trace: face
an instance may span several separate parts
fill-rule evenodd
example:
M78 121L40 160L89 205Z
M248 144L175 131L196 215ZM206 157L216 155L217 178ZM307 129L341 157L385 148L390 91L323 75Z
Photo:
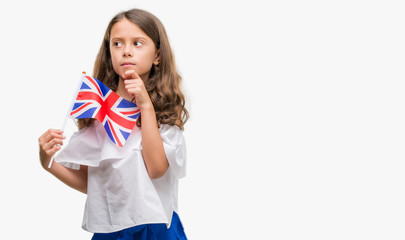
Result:
M157 51L152 39L145 34L137 25L124 18L115 24L112 28L110 34L110 50L113 68L116 73L122 78L123 74L128 70L135 70L141 78L145 81L148 79L150 70L153 64L157 65L159 62Z

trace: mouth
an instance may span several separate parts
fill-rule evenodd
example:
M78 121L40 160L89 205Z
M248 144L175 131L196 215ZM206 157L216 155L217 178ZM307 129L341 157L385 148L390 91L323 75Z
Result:
M120 65L124 68L126 68L131 67L135 65L135 64L129 62L125 62Z

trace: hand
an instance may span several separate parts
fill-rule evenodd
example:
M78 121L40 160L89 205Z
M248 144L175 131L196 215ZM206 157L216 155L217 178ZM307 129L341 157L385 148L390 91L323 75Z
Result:
M47 167L52 157L55 153L61 149L61 145L63 145L63 139L66 139L63 135L63 131L54 129L48 129L44 134L39 137L38 142L39 140L40 154L40 160L43 168L47 169Z
M153 105L148 94L143 81L140 77L135 71L136 70L129 70L125 72L123 76L125 88L129 94L130 95L134 98L135 98L137 106L142 110L143 109L150 107L154 106Z

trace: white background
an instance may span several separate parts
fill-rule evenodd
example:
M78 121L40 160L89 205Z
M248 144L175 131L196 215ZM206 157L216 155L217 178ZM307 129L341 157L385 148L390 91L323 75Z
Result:
M297 1L158 1L26 1L2 2L0 8L1 109L1 145L0 204L1 234L9 239L90 239L92 235L80 229L85 196L67 187L42 169L39 164L37 139L47 128L60 128L82 70L90 74L108 22L119 11L137 7L153 12L164 23L174 50L179 71L183 77L191 118L184 133L188 144L188 176L181 180L179 197L180 215L190 240L212 239L405 239L405 173L404 172L405 116L404 112L405 10L400 1ZM71 121L65 133L69 136L75 127Z

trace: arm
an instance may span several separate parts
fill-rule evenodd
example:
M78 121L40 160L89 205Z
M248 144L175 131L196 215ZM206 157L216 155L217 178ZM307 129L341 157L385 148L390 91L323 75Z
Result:
M52 174L67 185L83 193L87 193L87 173L88 169L87 166L81 166L79 170L74 170L66 167L54 161L51 168L48 168L48 166L52 156L61 149L61 145L63 145L63 139L65 138L62 131L53 129L49 129L38 139L39 143L40 151L40 158L41 164L44 169Z
M141 111L142 119L142 125L141 129L142 133L142 151L145 164L150 178L154 179L159 178L164 175L169 166L169 164L164 151L163 142L159 131L154 108L142 80L134 70L129 70L124 75L125 83L125 88L130 95L136 98L136 102Z
M164 175L169 166L169 164L165 154L162 138L161 137L157 125L156 117L153 105L141 109L142 119L142 125L141 129L142 133L142 151L145 164L148 170L149 176L153 179L158 178Z

